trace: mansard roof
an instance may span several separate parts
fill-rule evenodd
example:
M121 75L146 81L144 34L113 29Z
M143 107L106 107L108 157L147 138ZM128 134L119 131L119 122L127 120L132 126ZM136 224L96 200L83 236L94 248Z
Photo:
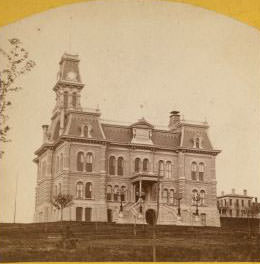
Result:
M68 118L67 125L65 129L65 135L68 135L76 137L80 137L81 135L81 130L82 126L87 126L90 131L91 138L99 140L104 140L103 130L102 129L98 119L99 114L95 113L79 112L71 112L70 116Z
M202 149L213 150L213 148L208 136L207 131L208 126L206 125L199 125L187 124L183 124L182 137L181 147L188 148L193 148L194 144L194 139L197 138L201 138L201 141Z
M60 136L64 137L68 136L76 139L85 140L94 140L108 142L112 144L132 145L146 145L150 147L172 150L180 150L196 152L209 152L215 155L219 153L219 150L214 150L207 133L208 125L205 123L198 124L186 123L182 121L177 129L158 129L152 125L143 118L131 125L121 124L113 124L114 122L100 119L100 114L99 110L91 112L80 110L72 110L67 113L65 120L65 126L61 135L59 135L60 128L58 124L53 123L51 131L52 131L52 135L50 143L54 144L58 140ZM134 141L133 138L137 137L138 130L140 130L138 137L149 137L149 141L147 144L147 140ZM89 136L82 135L82 133L84 126L88 126ZM194 142L198 137L200 140L200 146L199 148L195 146ZM148 134L144 133L146 129Z
M126 144L130 144L132 139L132 126L128 127L128 126L113 125L107 124L102 124L102 126L105 136L107 140L112 142ZM152 142L153 142L155 146L165 148L175 148L180 146L180 133L174 133L170 131L156 130L155 128L152 133Z

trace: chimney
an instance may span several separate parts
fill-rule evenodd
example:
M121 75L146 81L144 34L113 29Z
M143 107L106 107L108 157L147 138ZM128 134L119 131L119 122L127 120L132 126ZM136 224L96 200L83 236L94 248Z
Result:
M221 191L221 196L224 196L224 191Z
M247 190L245 188L243 191L243 195L246 196L247 196Z
M233 187L232 191L232 194L235 194L235 189Z
M43 133L43 143L46 143L48 140L48 127L50 126L46 125L42 125Z
M258 200L256 196L255 199L255 203L258 203Z
M176 129L177 127L180 123L180 115L179 111L171 111L170 114L169 124L168 126L170 130Z

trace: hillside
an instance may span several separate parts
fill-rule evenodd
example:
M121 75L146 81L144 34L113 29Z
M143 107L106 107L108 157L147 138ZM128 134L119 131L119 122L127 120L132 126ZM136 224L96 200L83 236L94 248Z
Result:
M162 226L157 226L155 231L157 239L153 239L154 230L152 226L140 225L136 225L136 235L134 235L134 225L118 225L111 223L93 223L75 222L53 223L27 224L0 224L0 261L5 262L28 261L153 261L153 259L157 261L260 261L260 239L257 227L257 221L251 226L251 230L249 234L249 225L238 228L233 225L220 228L202 227ZM66 236L74 242L71 244L63 241Z

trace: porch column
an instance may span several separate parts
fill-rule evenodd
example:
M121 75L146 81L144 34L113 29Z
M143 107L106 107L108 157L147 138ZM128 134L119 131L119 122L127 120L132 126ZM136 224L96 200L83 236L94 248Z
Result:
M135 199L136 195L136 191L135 184L132 184L132 193L131 198L132 202L136 202L135 201L136 197Z
M142 180L140 180L139 183L139 198L141 198L142 188Z

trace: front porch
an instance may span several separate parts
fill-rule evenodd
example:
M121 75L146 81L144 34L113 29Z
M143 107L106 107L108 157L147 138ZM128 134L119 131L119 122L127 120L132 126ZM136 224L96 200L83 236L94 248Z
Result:
M160 179L163 177L155 174L149 173L140 172L135 174L131 179L132 186L131 187L131 201L126 204L125 205L121 204L118 216L115 223L125 223L148 224L152 225L156 222L159 224L168 224L172 225L177 224L181 224L181 219L178 215L178 207L174 200L170 201L168 199L164 200L161 194L161 183ZM158 216L158 220L156 220Z

